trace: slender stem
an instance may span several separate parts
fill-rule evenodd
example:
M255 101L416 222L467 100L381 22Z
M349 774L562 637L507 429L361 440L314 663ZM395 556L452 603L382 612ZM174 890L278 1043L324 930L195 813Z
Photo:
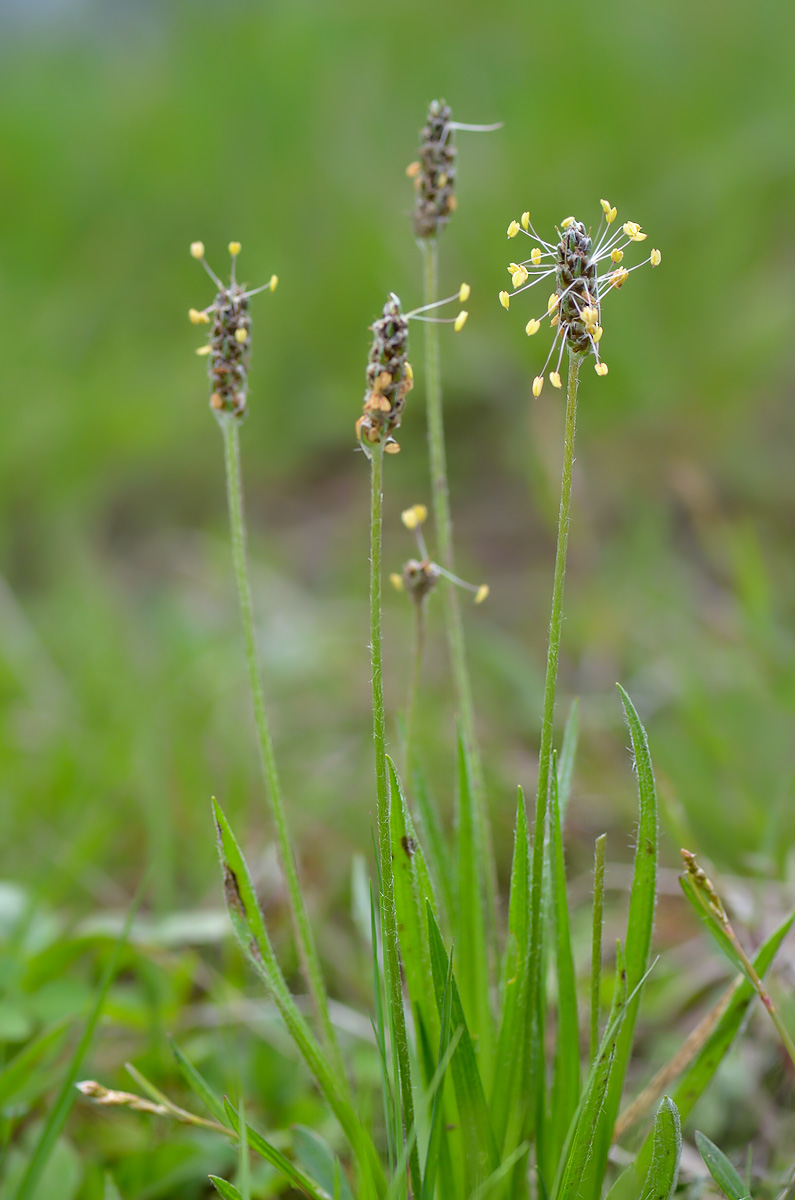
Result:
M220 420L224 441L228 507L234 565L250 686L262 767L276 830L280 862L286 883L291 916L303 970L317 1014L326 1046L338 1071L344 1078L344 1068L335 1031L331 1021L327 996L315 943L307 913L290 838L260 676L246 549L246 531L241 480L238 423L235 417L224 414Z
M442 588L448 646L458 707L464 739L469 752L477 813L479 839L483 854L488 926L492 939L496 938L497 877L491 834L486 810L484 781L476 726L459 599L456 588L448 585ZM451 573L455 573L452 523L446 462L439 339L439 325L427 321L425 325L425 369L427 396L427 431L431 474L433 507L438 556L442 566ZM438 240L433 237L419 240L424 259L424 304L434 303L438 297Z
M561 636L562 612L571 503L573 457L576 423L577 395L581 357L570 353L569 363L561 492L544 693L532 858L530 959L532 973L530 1011L538 1017L541 982L539 966L541 946L541 907L545 837L546 833L553 740L555 698Z
M598 1052L599 1042L600 989L601 981L603 908L604 894L605 854L606 835L602 834L596 839L594 863L594 892L592 934L590 1002L590 1062L594 1061Z
M405 1138L414 1135L414 1112L408 1038L402 992L392 853L389 786L387 772L382 647L381 610L383 468L384 451L380 443L368 448L371 462L370 579L370 637L374 749L375 753L378 846L381 878L381 919L387 994L392 1020L400 1076ZM408 1161L414 1194L419 1197L421 1190L421 1174L415 1136Z

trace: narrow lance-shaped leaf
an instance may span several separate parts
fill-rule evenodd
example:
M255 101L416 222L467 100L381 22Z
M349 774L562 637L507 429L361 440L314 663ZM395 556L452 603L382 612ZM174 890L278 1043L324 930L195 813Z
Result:
M679 1112L671 1099L665 1097L660 1106L654 1123L651 1161L639 1200L670 1200L676 1187L682 1147L682 1139Z
M698 1149L705 1164L716 1183L730 1200L748 1200L749 1196L748 1190L739 1174L725 1155L711 1140L697 1130L695 1138Z

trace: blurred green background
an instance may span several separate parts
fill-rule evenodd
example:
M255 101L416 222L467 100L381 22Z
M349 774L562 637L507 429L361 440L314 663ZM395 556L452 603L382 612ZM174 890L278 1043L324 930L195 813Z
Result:
M253 368L243 450L258 619L277 746L314 911L341 923L353 849L369 852L372 796L366 601L367 467L353 451L371 323L392 289L410 306L421 299L420 260L408 221L413 191L405 176L430 99L444 95L461 122L505 122L496 134L459 134L459 208L441 242L442 294L473 285L467 330L443 340L449 454L460 573L492 587L487 605L467 612L473 673L503 872L512 828L516 782L533 783L563 420L560 394L529 395L545 349L522 332L531 311L497 304L512 249L505 227L527 207L542 233L570 212L596 225L602 196L645 228L664 258L660 270L638 272L610 305L603 344L609 378L583 377L560 712L579 694L584 732L571 819L586 862L593 834L614 828L612 856L625 858L635 790L613 683L626 685L647 724L667 809L671 865L681 836L727 871L785 878L792 872L795 678L795 527L793 370L794 6L786 0L723 4L523 3L214 2L1 3L0 311L4 420L0 449L0 855L12 905L30 894L73 920L122 905L151 864L150 905L161 914L219 902L208 796L222 798L257 854L269 845L229 566L220 446L186 309L211 302L212 286L186 249L198 237L221 274L230 237L242 241L241 274L256 285L278 272L279 291L254 300ZM394 571L414 550L398 513L428 495L420 328L414 328L416 384L387 481L386 561ZM432 615L422 725L431 782L443 808L451 803L454 720L439 613ZM388 702L396 715L405 697L410 618L405 596L387 596ZM342 931L326 942L333 988L350 989Z

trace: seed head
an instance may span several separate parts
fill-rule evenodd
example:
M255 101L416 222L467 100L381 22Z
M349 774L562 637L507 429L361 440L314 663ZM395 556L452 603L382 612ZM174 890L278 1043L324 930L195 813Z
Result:
M426 123L420 134L420 162L411 164L407 172L414 182L416 193L413 222L415 236L419 238L435 238L449 219L456 206L455 188L456 176L456 150L454 146L450 107L442 100L435 100L430 104Z
M232 260L232 271L229 285L222 283L206 262L203 242L193 242L190 248L191 255L200 261L218 289L213 303L202 311L190 309L189 318L193 324L210 324L207 343L196 352L207 356L210 387L210 406L217 415L229 414L241 420L246 415L246 398L250 351L250 329L249 298L261 290L274 290L275 275L265 287L249 291L235 280L235 264L241 248L239 242L230 242L228 247Z
M407 357L408 343L408 319L403 315L398 297L392 293L383 308L382 316L371 326L373 338L366 370L366 389L362 414L356 425L357 436L363 447L393 441L392 434L400 425L407 395L413 385L413 377Z
M528 213L523 213L520 221L511 221L507 235L512 238L522 234L535 242L528 258L508 265L515 294L529 289L542 280L554 281L554 290L548 299L546 313L554 330L553 342L543 370L533 381L532 390L535 396L540 395L545 374L557 350L556 364L548 377L553 387L561 388L560 368L565 347L574 355L594 355L596 373L602 377L608 373L607 365L600 359L600 344L602 336L602 304L609 292L620 289L637 266L629 268L621 266L625 250L631 243L643 241L647 236L636 222L627 222L616 231L611 230L617 215L616 209L605 199L601 200L602 218L594 240L584 224L572 216L566 217L557 229L558 239L556 243L545 242L534 230ZM525 328L529 337L538 332L544 313L527 321ZM660 251L655 248L646 260L638 265L659 266L661 259ZM498 295L502 307L509 309L511 294L502 290ZM600 263L608 263L608 269L600 272Z

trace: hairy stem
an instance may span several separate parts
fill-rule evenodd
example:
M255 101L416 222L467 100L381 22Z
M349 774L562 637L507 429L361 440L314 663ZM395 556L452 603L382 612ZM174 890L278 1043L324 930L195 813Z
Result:
M460 604L456 588L448 583L442 588L446 632L457 703L464 739L469 752L477 815L479 840L483 851L484 877L487 906L487 923L492 939L496 938L496 914L497 880L491 833L486 810L485 791L479 745L477 738L471 685L467 661ZM433 509L439 561L448 572L455 573L453 534L446 461L438 325L429 320L425 325L425 369L427 396L427 430L431 476ZM426 238L419 241L424 260L424 304L430 304L438 300L438 239Z
M370 638L373 724L376 782L378 847L382 889L380 904L386 985L400 1079L405 1137L413 1139L409 1162L414 1194L420 1195L421 1175L414 1131L414 1112L408 1039L402 991L392 855L389 782L387 772L382 647L381 608L383 468L384 450L380 443L368 448L371 465L370 578Z
M414 625L412 665L405 721L405 767L407 780L412 777L412 768L413 737L423 661L425 636L425 598L414 601Z
M330 1018L328 1000L316 947L306 909L289 832L260 676L246 549L246 532L241 479L238 423L236 417L224 414L219 420L224 438L227 496L234 568L236 578L247 665L262 767L276 830L280 862L286 883L289 905L302 968L316 1010L324 1041L336 1068L344 1076L344 1068L335 1031Z

